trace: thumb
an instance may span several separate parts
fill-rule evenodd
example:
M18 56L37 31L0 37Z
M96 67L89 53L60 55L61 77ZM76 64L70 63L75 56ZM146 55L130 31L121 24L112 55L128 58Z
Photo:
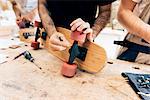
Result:
M71 44L70 43L65 37L66 36L62 35L58 37L61 42L62 42L62 46L69 47L70 47Z
M91 42L93 42L94 38L93 40L93 36L92 33L88 33L90 34L87 34L87 39Z

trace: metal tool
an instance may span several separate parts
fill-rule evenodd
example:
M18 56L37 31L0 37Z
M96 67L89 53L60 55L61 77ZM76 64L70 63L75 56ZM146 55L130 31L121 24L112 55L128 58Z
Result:
M25 58L29 60L30 62L34 62L34 59L30 53L31 52L25 51L23 54Z
M18 55L19 56L14 57L13 61L14 60L15 60L21 56L24 55L25 52L23 52Z
M26 59L33 63L35 63L33 64L39 68L39 69L43 69L40 67L34 62L35 60L32 56L30 52L29 51L25 51L23 52L17 56L12 60L14 60L18 58L23 55Z

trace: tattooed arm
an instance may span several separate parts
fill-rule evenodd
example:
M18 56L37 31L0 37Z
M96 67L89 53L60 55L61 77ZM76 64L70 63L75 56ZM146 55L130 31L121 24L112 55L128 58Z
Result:
M108 22L110 18L111 8L111 4L107 4L109 5L99 6L99 14L92 28L93 29L93 33L94 39L96 37L105 26Z
M71 28L72 31L76 31L75 30L83 32L85 34L87 34L87 39L92 42L100 32L105 26L109 20L110 19L111 5L112 4L110 4L103 6L99 6L99 11L97 19L96 19L94 24L91 29L89 22L88 24L88 22L86 22L80 18L79 18L75 20L70 24Z
M54 23L49 14L49 11L47 9L47 4L46 0L38 0L39 5L38 8L40 17L42 21L43 26L48 34L48 35L50 38L50 46L53 50L57 50L58 51L66 49L69 45L70 47L70 44L62 33L57 32L55 27Z
M13 7L13 9L15 13L16 17L17 17L21 16L21 12L22 10L20 5L14 0L9 0L11 3Z
M40 17L42 21L43 26L50 37L56 30L54 23L49 14L49 11L47 9L47 1L45 0L38 0L38 4L39 4L38 8Z

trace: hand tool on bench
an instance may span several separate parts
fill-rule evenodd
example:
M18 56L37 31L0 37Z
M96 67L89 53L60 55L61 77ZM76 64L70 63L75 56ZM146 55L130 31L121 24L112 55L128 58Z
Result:
M40 67L34 62L35 60L32 56L30 52L29 51L25 51L21 53L17 56L13 58L15 59L12 60L14 60L18 58L23 55L26 59L33 63L35 63L33 64L39 68L39 69L43 69Z

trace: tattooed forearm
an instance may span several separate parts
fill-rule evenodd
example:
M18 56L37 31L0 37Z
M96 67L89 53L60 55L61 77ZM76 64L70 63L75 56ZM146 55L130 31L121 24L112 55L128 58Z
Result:
M99 13L99 14L92 28L94 32L94 39L96 37L105 26L108 22L110 18L111 8L111 4L103 6L100 6Z
M44 28L50 37L52 35L55 30L56 32L56 29L54 23L49 14L49 10L48 12L46 5L46 0L38 0L39 5L38 8L40 17L42 21L42 23Z
M11 3L16 16L17 17L21 16L21 11L22 13L20 5L14 0L9 0Z

